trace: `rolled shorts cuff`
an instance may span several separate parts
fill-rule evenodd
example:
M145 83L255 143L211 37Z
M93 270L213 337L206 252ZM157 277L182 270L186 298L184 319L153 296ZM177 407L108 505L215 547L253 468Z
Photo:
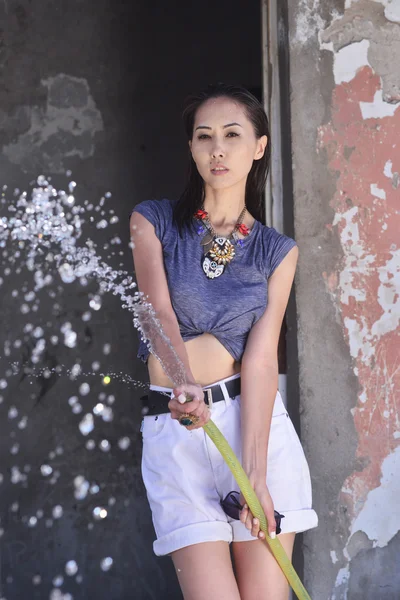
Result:
M281 523L281 534L290 533L299 533L315 527L318 525L318 517L315 511L311 509L305 509L289 511L281 511L285 516ZM257 538L251 535L251 533L242 522L238 521L231 522L233 537L233 542L256 540Z
M217 521L207 521L186 526L171 532L168 534L157 539L153 544L154 553L158 556L168 555L174 551L187 546L204 542L225 541L231 544L232 540L232 528L227 522Z

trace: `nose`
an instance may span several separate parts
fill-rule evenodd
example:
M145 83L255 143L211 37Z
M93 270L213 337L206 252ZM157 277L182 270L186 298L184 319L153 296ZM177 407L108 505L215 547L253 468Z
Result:
M214 159L218 157L222 157L225 155L225 151L223 146L221 143L221 141L216 139L214 144L211 150L211 155L213 159Z

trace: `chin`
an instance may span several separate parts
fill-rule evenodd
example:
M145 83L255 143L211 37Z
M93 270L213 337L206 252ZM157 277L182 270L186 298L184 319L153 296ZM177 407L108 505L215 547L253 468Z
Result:
M214 178L213 180L209 181L206 180L207 185L211 188L214 189L223 189L232 187L237 182L232 182L232 180L224 179L226 180L222 181L223 177L219 178Z

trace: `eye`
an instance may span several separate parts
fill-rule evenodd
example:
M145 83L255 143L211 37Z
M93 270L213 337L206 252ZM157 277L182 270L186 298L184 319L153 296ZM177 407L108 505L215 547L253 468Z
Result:
M238 137L241 135L237 133L232 131L227 134L227 137ZM197 139L199 140L203 140L210 137L209 135L205 134L200 134Z

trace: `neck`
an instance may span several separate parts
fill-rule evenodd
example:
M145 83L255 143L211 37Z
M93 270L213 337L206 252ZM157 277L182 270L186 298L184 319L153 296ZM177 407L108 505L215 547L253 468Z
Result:
M211 221L216 229L230 226L234 227L245 205L245 201L244 194L235 194L230 190L225 189L223 190L211 190L211 192L205 195L204 208L208 213Z

